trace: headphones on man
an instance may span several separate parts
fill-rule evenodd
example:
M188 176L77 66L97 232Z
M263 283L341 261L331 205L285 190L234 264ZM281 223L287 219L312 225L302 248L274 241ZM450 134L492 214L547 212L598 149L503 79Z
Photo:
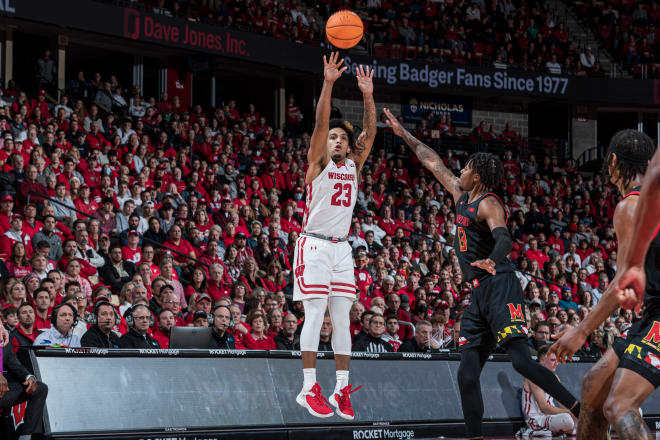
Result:
M98 325L98 309L102 306L106 305L111 307L114 313L115 318L114 325L118 325L121 323L121 319L114 306L110 302L106 301L100 301L95 304L93 311L89 316L87 320L90 325Z
M215 317L214 316L214 312L220 308L224 308L228 310L229 312L230 318L229 322L228 329L233 329L234 327L234 322L231 311L229 307L225 305L217 305L212 309L211 313L207 315L207 319L209 324L209 326L213 326Z
M149 313L149 327L153 326L155 321L150 309L147 305L141 303L131 306L125 313L124 317L126 321L128 327L132 328L135 323L133 316L134 311L139 307L145 307Z
M55 327L59 310L64 306L69 307L73 312L73 321L72 328L76 327L78 323L78 313L75 307L70 304L66 303L62 303L53 308L50 317L51 326Z

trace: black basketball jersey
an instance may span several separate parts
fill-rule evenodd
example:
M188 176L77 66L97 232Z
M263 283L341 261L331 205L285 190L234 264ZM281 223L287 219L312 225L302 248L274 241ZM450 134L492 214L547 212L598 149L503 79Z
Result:
M645 302L648 306L652 302L654 307L660 307L660 232L659 234L660 224L657 224L659 228L650 244L645 261L646 284L645 293ZM641 191L641 186L637 186L630 191L624 198L624 199L632 195L639 195Z
M465 192L458 200L456 208L456 236L454 245L465 280L472 283L473 279L491 274L479 268L470 265L475 261L489 258L495 246L495 240L487 223L477 221L478 204L486 197L495 197L502 206L508 219L508 212L498 197L492 193L486 193L468 204L469 193ZM506 259L496 265L496 272L514 272L514 267L508 258Z

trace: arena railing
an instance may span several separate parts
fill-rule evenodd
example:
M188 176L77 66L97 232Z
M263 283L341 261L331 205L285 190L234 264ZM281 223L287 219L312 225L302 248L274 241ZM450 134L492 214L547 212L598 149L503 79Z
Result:
M208 264L179 251L169 248L164 248L163 243L144 237L140 237L142 241L152 245L157 248L161 248L165 249L169 252L185 258L207 268L210 267ZM67 208L89 219L94 219L94 217L84 212L70 206L62 202L47 195L34 191L30 191L28 194L28 204L30 201L30 196L33 195L37 196L46 200L50 203L54 203Z

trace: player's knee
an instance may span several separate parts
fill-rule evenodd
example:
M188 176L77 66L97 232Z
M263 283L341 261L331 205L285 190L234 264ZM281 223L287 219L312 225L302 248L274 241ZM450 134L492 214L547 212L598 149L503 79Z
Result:
M467 390L474 388L478 385L478 373L469 368L460 368L458 374L458 383L460 388Z
M603 412L605 416L609 423L615 425L618 419L629 409L634 407L634 402L620 397L614 396L610 394L605 401L603 407Z
M574 430L575 426L574 419L568 414L559 414L553 417L550 428L553 433L570 433Z

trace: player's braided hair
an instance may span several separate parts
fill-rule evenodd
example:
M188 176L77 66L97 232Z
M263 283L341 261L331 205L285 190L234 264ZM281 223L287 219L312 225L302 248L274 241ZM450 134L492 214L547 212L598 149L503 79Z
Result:
M332 130L334 128L340 128L344 130L347 134L350 148L354 148L354 134L353 127L348 121L336 119L332 119L334 120L330 120L329 126L329 130Z
M485 185L486 189L492 190L501 183L503 176L503 166L498 156L488 153L479 152L472 155L468 158L467 166L471 166L474 171L480 176L481 183Z
M609 164L611 163L613 154L616 154L617 160L616 168L619 173L617 184L620 180L625 188L627 187L637 174L645 175L649 163L655 151L655 146L653 140L647 135L634 129L625 129L616 133L612 138L609 145L607 155L603 164L603 172L608 173Z

